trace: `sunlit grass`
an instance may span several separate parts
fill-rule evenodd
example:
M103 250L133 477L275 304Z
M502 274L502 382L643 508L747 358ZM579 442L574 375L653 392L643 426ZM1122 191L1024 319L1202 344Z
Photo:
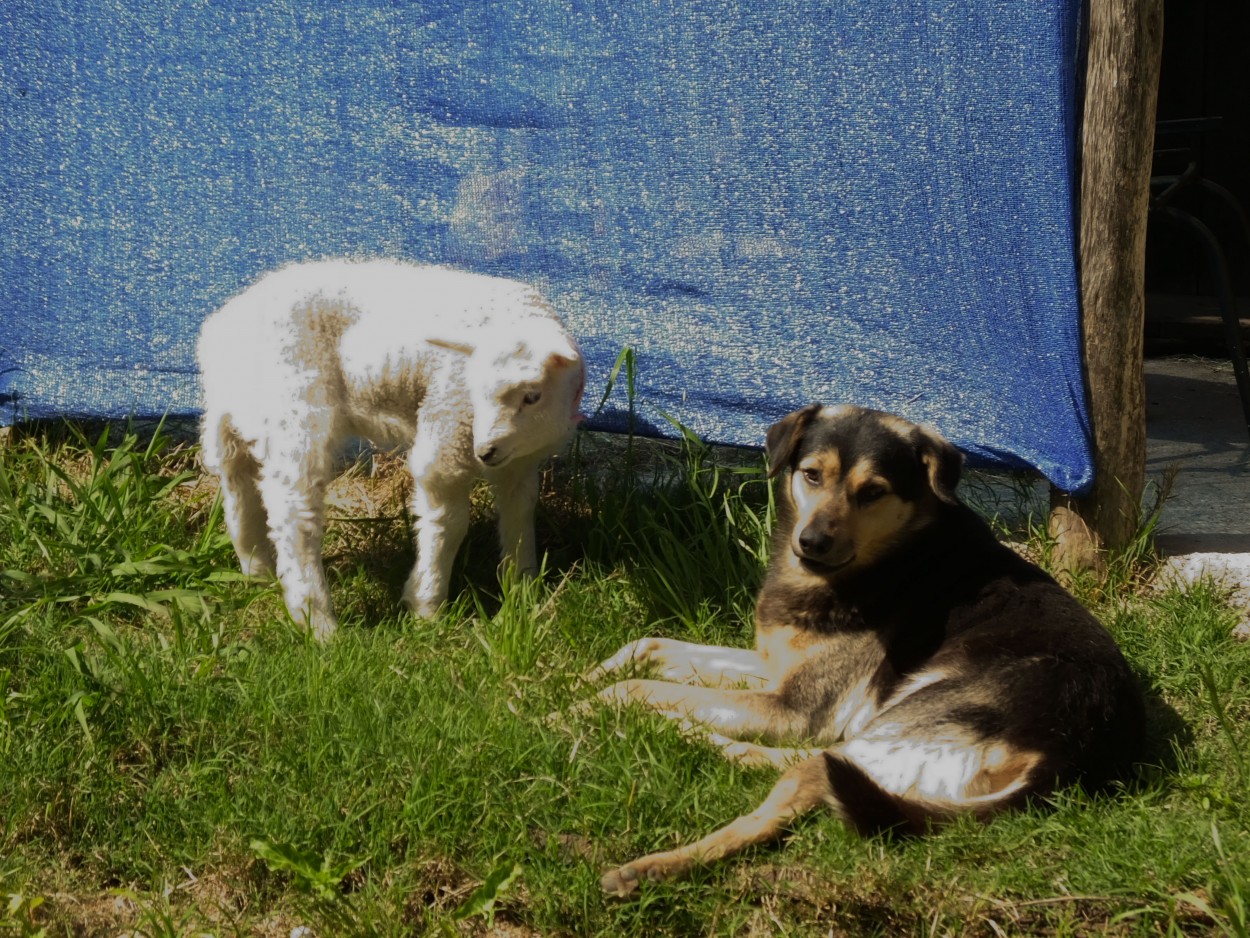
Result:
M965 822L919 842L859 841L827 816L802 821L786 843L646 891L637 903L607 902L597 891L602 866L700 834L758 803L773 775L733 767L662 722L629 710L552 718L582 697L576 676L628 639L653 632L745 645L773 510L757 454L712 452L690 436L670 444L588 438L547 478L539 534L548 558L541 581L496 580L493 536L483 508L457 569L453 607L436 623L404 616L397 598L411 555L400 485L388 474L353 479L378 494L365 519L336 521L328 545L334 595L344 625L331 645L317 646L289 623L273 586L242 581L194 450L164 435L24 434L0 450L0 934L286 935L303 924L319 935L484 934L490 922L515 934L1246 935L1250 848L1246 750L1250 747L1250 648L1228 638L1234 618L1217 587L1154 589L1144 547L1113 581L1077 587L1121 642L1149 693L1153 763L1113 798L1062 792L1051 806L981 826ZM1044 540L1035 532L1029 548L1044 557Z

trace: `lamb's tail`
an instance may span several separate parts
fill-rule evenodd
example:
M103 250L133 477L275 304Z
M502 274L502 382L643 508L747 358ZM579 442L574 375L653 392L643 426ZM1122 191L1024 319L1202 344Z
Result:
M207 468L215 472L228 471L244 465L251 471L254 463L254 457L228 414L206 410L201 420L201 462ZM256 472L248 471L252 476Z
M1026 778L1022 777L998 791L957 801L933 800L920 800L899 795L885 789L860 766L843 755L825 751L827 772L836 808L845 821L863 837L888 832L907 835L922 834L957 815L970 814L983 819L1004 810L1021 806L1027 799L1030 793Z

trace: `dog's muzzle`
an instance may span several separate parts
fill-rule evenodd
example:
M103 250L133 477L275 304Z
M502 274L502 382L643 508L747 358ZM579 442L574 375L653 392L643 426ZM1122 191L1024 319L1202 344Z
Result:
M839 543L839 539L830 530L814 525L809 525L801 530L792 543L792 551L805 565L821 572L833 572L849 565L855 557L854 545L850 543Z

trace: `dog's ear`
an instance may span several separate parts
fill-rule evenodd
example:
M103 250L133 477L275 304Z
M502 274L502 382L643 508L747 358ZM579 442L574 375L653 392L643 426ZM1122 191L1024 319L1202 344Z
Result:
M820 404L811 404L784 417L769 428L766 435L766 452L768 460L768 478L773 478L789 464L810 422L821 408Z
M926 468L931 490L942 501L952 504L959 503L955 492L961 476L963 464L963 455L960 450L931 428L919 424L914 431L914 439L922 463Z
M424 341L431 345L467 355L471 355L475 350L474 346L445 339L437 338L428 338Z

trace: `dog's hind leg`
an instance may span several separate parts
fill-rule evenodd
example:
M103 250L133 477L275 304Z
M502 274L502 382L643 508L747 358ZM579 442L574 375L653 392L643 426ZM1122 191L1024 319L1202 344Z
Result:
M605 873L601 879L603 892L622 897L630 895L642 880L660 881L682 875L695 865L708 863L736 854L751 846L772 841L781 835L792 820L827 802L831 796L829 777L823 757L818 756L794 765L783 774L764 801L751 813L740 817L724 827L692 844L669 851L644 856Z
M712 687L742 682L757 684L770 683L771 676L763 659L755 650L704 645L661 637L646 637L627 644L583 677L586 682L596 682L631 665L654 668L664 680L686 683L698 682Z
M1045 753L1021 745L1002 735L1001 726L1010 724L1006 716L952 679L924 686L893 706L886 708L849 739L828 751L830 775L840 815L863 834L894 826L920 832L930 824L962 813L983 817L1023 804L1030 795L1053 784L1057 768L1047 767Z
M250 576L261 576L272 573L275 568L274 548L269 540L267 518L259 488L260 466L227 415L206 415L202 440L202 458L205 465L219 476L224 519L243 572Z

